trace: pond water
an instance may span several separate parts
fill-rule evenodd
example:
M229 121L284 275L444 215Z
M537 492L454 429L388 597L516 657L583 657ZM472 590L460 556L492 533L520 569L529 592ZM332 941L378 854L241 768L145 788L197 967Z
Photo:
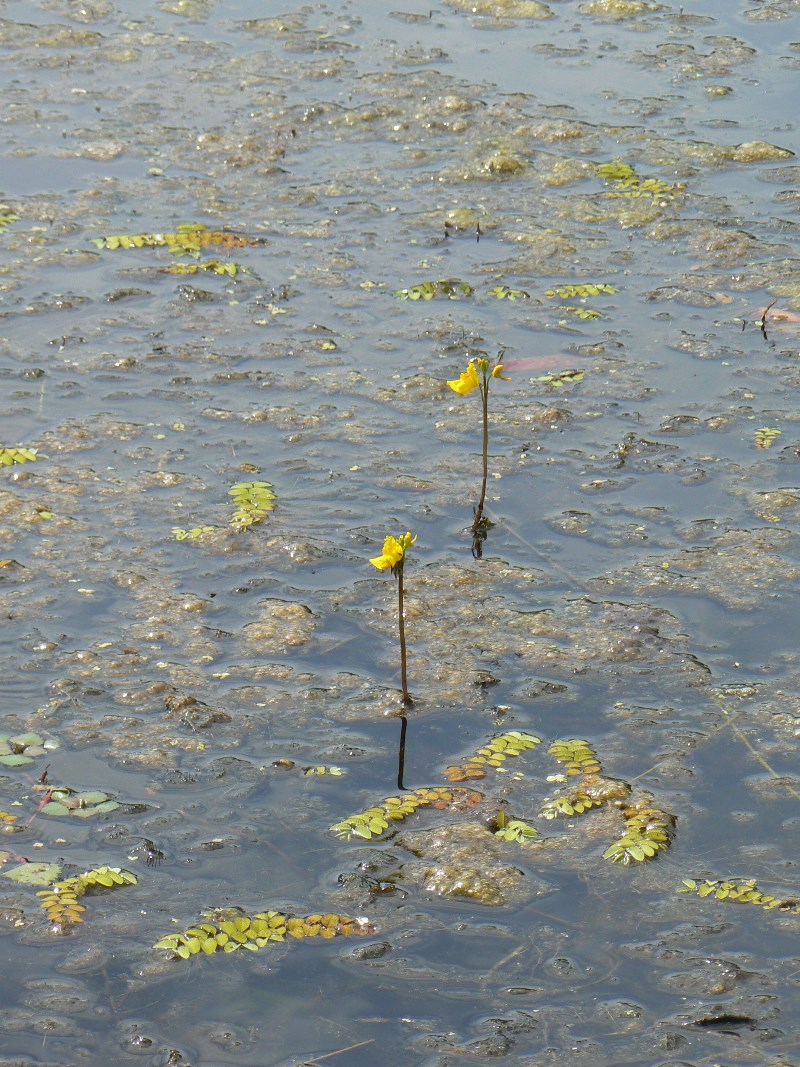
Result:
M449 1067L454 1064L585 1067L800 1064L797 887L798 590L800 311L796 97L800 36L796 1L453 0L433 6L174 0L136 6L124 0L4 0L0 5L0 263L0 448L37 450L0 468L1 734L15 738L0 757L1 1066L98 1064ZM341 934L176 957L159 939L269 911L300 917L337 915ZM493 522L477 559L470 530L481 481L481 402L448 388L472 359L502 354L509 380L491 379L487 513ZM409 690L402 772L396 580L370 566L387 534L416 533L404 567ZM396 796L424 803L380 834L338 837L330 827ZM276 506L248 529L235 529L232 485L268 481ZM676 891L685 883L749 880L784 908ZM604 855L640 815L657 846L626 865ZM571 794L577 780L600 796L598 807L548 820L547 799ZM497 768L468 763L488 741L536 736ZM589 777L569 776L553 741L580 739ZM120 886L76 877L106 866L132 873ZM503 840L502 819L521 819L540 836ZM164 233L201 242L197 256L170 253ZM56 878L65 883L45 911L36 893ZM152 235L133 248L116 247L124 235ZM69 894L87 910L58 913Z

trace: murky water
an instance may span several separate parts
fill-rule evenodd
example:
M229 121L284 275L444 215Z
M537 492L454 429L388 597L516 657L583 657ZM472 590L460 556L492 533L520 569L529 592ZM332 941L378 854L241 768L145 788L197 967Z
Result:
M31 733L60 746L0 775L0 808L9 814L1 875L27 861L58 863L62 878L105 865L135 872L139 882L85 895L84 921L58 937L31 887L3 877L2 1064L343 1065L780 1065L800 1064L797 915L676 893L683 879L755 879L763 892L793 899L797 837L798 419L797 86L800 28L793 0L659 4L627 0L482 0L389 10L371 3L308 6L179 0L150 4L5 1L0 8L2 116L0 230L0 447L37 448L36 461L0 468L2 733ZM433 786L491 737L522 730L544 742L474 782L481 802L465 812L424 807L375 840L338 840L329 827L398 793L399 689L395 580L369 567L386 533L417 532L405 571L411 692L403 785ZM602 858L625 824L614 801L574 819L542 820L542 804L565 786L546 747L557 738L584 738L638 802L678 818L673 845L652 861L625 867ZM364 937L303 940L173 961L153 943L227 908L358 916L372 923ZM468 531L480 484L480 404L447 388L472 356L503 351L512 381L492 381L488 537L477 561ZM166 247L98 248L98 237L173 232L191 222L251 239L174 258ZM231 485L256 479L273 483L277 508L246 534L231 528ZM120 807L83 817L40 811L47 785L105 792ZM542 838L519 843L491 835L499 810L539 828ZM402 301L396 291L447 278L472 290ZM559 297L556 288L589 282L615 291ZM633 168L627 186L599 167L612 162ZM234 275L169 267L236 263ZM518 300L497 299L496 286L524 291Z

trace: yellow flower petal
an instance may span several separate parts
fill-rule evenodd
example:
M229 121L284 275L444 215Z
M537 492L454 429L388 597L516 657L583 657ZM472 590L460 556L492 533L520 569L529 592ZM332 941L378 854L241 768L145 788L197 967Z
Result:
M447 383L451 389L461 396L465 396L480 386L480 381L477 369L474 362L470 360L466 369L457 380L448 380Z
M409 531L398 538L388 534L385 538L381 555L370 559L369 562L379 570L394 569L404 558L407 548L414 544L417 539L417 535L412 536Z
M511 380L510 376L503 375L502 372L503 368L503 364L499 363L492 369L491 376L494 378L499 378L506 381Z

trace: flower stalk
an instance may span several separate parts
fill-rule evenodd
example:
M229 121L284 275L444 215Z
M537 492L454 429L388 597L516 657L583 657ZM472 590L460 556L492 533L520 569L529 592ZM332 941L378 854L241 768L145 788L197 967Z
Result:
M407 706L414 704L408 690L407 679L407 657L404 618L404 566L406 550L417 541L417 536L408 532L396 538L388 534L385 538L381 555L370 559L370 563L380 570L391 570L398 583L398 616L401 675L402 703Z
M469 360L466 368L456 380L448 380L449 387L460 396L465 396L477 389L481 394L482 416L482 482L479 500L474 512L473 529L473 553L480 559L482 542L485 538L491 523L483 514L485 505L488 477L488 442L489 438L488 415L488 402L490 382L494 377L506 381L510 379L502 374L503 366L501 361L503 354L501 350L493 367L487 358L475 357Z

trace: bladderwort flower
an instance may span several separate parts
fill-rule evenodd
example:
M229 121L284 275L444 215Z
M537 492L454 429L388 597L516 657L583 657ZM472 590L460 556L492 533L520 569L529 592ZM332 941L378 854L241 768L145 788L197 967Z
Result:
M370 563L379 570L390 570L398 580L398 609L402 698L404 705L409 706L414 703L407 688L406 651L404 620L404 594L403 575L406 552L417 540L417 536L408 532L396 538L390 534L385 537L381 555L370 559Z
M476 389L480 391L482 403L483 427L483 472L481 492L478 504L475 509L472 529L473 533L473 552L479 559L481 554L481 543L485 538L490 522L483 516L488 478L488 398L491 379L511 380L503 374L502 351L497 355L497 360L493 366L486 357L474 357L470 359L465 370L461 373L458 379L448 380L447 385L460 396L467 396Z

